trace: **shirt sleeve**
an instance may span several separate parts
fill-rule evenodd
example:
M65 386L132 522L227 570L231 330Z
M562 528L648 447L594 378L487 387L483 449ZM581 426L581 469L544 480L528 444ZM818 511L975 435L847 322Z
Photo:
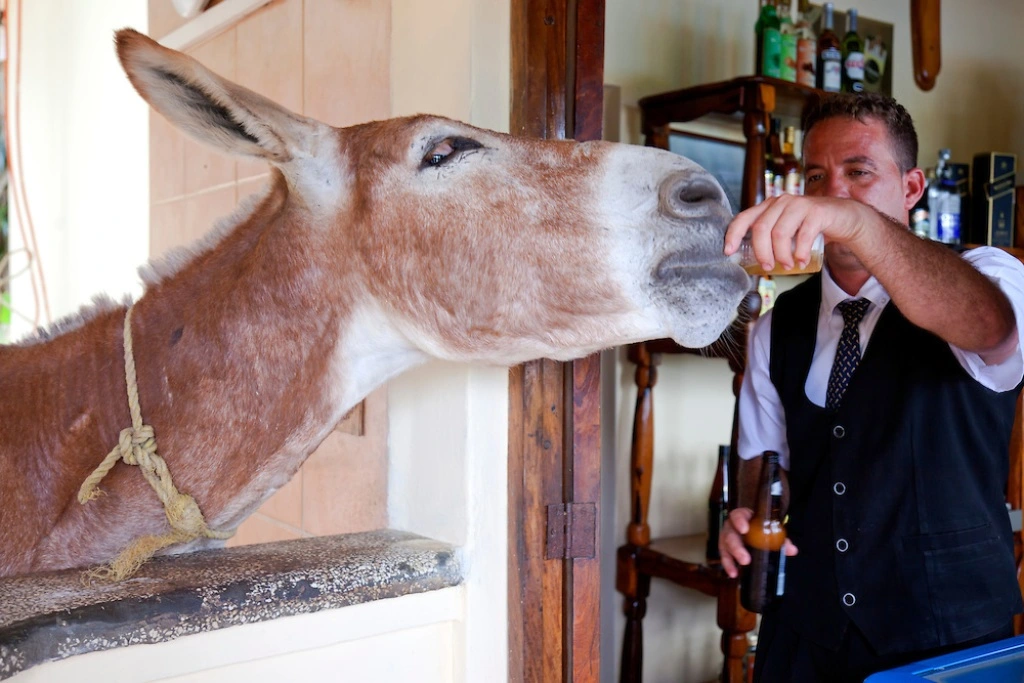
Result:
M779 452L781 467L789 470L789 451L786 435L785 417L778 392L771 380L769 367L772 311L769 311L756 322L748 342L747 363L739 398L738 455L743 459L750 459L759 456L766 450Z
M1001 364L987 365L978 354L950 345L951 350L962 366L977 382L994 391L1001 392L1015 388L1024 377L1024 354L1020 343L1024 338L1024 265L1015 257L1000 249L992 247L979 247L964 252L963 258L997 285L1007 297L1015 315L1018 334L1018 343L1014 352Z

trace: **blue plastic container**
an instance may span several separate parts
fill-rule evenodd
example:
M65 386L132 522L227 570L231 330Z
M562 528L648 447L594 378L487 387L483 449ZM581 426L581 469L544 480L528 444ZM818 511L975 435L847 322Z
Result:
M866 678L865 683L921 683L925 681L947 683L1024 683L1024 635L955 652L875 674Z

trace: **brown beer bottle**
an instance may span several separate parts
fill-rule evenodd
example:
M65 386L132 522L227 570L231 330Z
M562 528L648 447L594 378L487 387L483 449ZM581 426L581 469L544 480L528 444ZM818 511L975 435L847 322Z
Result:
M767 141L765 184L765 198L780 196L784 193L784 184L785 174L783 164L783 158L781 124L781 120L773 117L770 122L770 129Z
M730 452L730 445L719 445L718 464L709 496L708 511L708 535L706 553L707 559L713 561L721 560L718 546L721 529L729 512L729 486L728 463Z
M751 557L751 562L741 569L740 597L742 606L749 611L760 613L782 597L784 590L786 557L782 551L786 536L784 524L784 504L785 484L781 471L778 452L766 451L763 455L754 513L748 532L744 538L745 546Z

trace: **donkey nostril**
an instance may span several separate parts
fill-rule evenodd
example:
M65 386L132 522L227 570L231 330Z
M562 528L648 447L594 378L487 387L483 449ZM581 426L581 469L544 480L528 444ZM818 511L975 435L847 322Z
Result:
M678 195L679 200L686 204L697 204L718 201L718 190L710 183L702 179L692 181L685 183L679 188Z

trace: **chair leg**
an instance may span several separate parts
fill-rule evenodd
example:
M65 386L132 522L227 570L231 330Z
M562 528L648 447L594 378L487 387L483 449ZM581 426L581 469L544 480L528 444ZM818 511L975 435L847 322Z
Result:
M642 677L643 649L643 640L642 621L646 611L646 596L639 596L635 598L626 598L624 608L626 620L620 671L620 683L641 683Z
M722 674L722 683L743 683L744 679L743 673L743 659L748 649L748 639L745 631L723 631L722 638L722 649L725 656Z
M743 683L743 659L748 649L747 633L755 628L757 615L746 610L741 606L739 598L739 581L733 580L720 589L718 600L718 624L722 631L721 645L724 658L722 677L722 683Z

